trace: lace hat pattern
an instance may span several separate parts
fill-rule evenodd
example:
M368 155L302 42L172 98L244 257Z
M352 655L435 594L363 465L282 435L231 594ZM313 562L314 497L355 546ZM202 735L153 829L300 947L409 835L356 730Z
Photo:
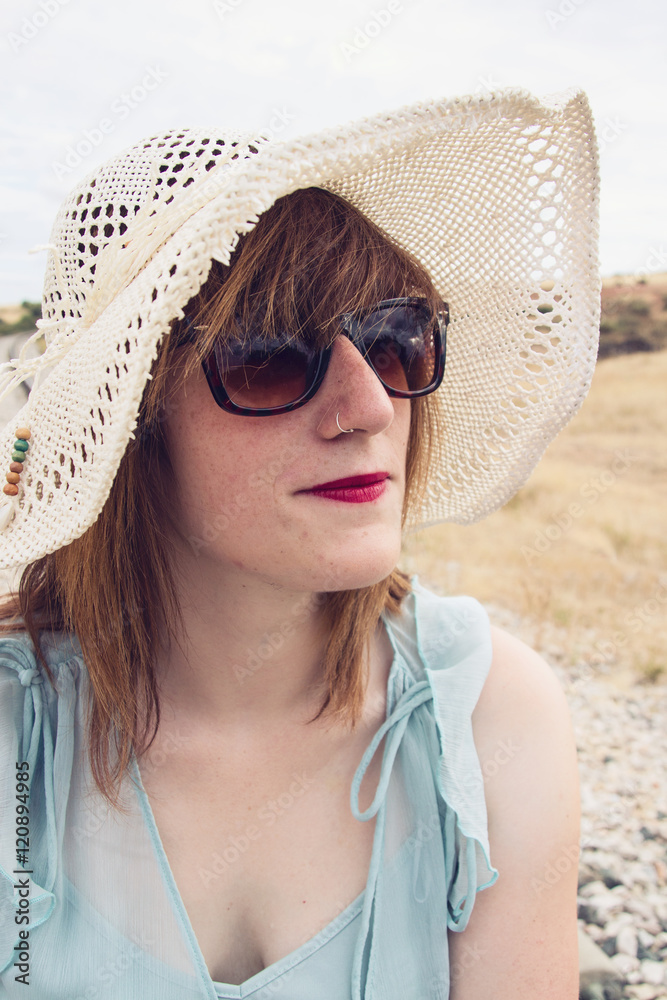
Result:
M315 185L341 195L423 263L451 312L444 383L431 398L440 409L444 427L427 493L410 513L410 528L446 521L470 524L502 506L525 481L549 442L577 411L589 388L597 354L600 284L597 251L598 176L597 149L589 105L583 92L569 92L541 101L522 91L511 90L466 98L419 103L299 139L278 142L259 135L214 129L175 130L138 143L85 178L62 204L50 241L39 335L45 335L47 351L33 358L29 349L0 369L0 397L29 377L35 377L28 401L0 435L0 453L10 457L15 427L30 427L31 437L16 496L3 496L0 508L0 569L28 563L80 537L99 516L136 425L142 395L161 340L206 279L213 259L227 265L238 240L280 196Z

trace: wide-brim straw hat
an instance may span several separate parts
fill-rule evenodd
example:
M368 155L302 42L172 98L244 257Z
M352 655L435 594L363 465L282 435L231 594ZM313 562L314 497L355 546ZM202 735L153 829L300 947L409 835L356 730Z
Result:
M424 265L451 312L444 383L431 398L440 409L444 428L426 495L408 518L411 527L446 521L470 524L502 506L525 481L549 442L577 411L589 388L597 353L599 307L597 150L589 105L583 93L573 91L540 101L523 91L511 90L459 99L419 103L292 141L215 129L179 129L142 141L86 177L61 206L49 244L41 329L49 346L41 357L15 359L0 370L0 397L27 378L36 377L28 400L0 436L0 454L9 468L16 427L29 426L31 435L16 497L1 497L0 568L27 564L83 535L100 514L137 421L141 398L160 342L207 277L213 259L227 265L238 240L278 198L303 187L319 186L347 199Z

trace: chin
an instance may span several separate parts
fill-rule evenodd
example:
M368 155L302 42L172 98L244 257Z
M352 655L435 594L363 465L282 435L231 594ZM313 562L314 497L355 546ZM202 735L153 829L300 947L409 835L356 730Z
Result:
M361 589L371 586L382 581L394 571L400 556L401 548L400 539L396 546L385 545L372 551L365 552L358 546L346 559L347 554L339 550L334 558L328 560L329 572L320 586L314 580L314 589L325 592Z

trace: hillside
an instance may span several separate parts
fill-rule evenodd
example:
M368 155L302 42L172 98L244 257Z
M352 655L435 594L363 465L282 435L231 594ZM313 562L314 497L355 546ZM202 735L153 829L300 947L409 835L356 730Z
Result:
M620 354L667 349L667 273L651 274L640 280L633 276L607 278L603 280L601 311L600 343L599 358L602 359Z
M20 304L0 307L0 335L31 331L35 328L35 320L41 317L41 303L25 301Z

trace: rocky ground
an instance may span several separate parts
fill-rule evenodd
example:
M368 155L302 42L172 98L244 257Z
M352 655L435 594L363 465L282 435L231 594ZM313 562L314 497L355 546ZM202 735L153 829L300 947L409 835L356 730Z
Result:
M555 669L568 696L578 747L582 805L581 854L579 865L579 922L581 930L608 955L611 963L588 978L581 994L591 1000L667 1000L667 715L667 683L649 685L621 683L612 674L595 673L582 663L571 665L566 633L554 627L534 627L499 609L488 608L493 621L520 636L540 652ZM564 866L570 862L565 857L558 862Z

